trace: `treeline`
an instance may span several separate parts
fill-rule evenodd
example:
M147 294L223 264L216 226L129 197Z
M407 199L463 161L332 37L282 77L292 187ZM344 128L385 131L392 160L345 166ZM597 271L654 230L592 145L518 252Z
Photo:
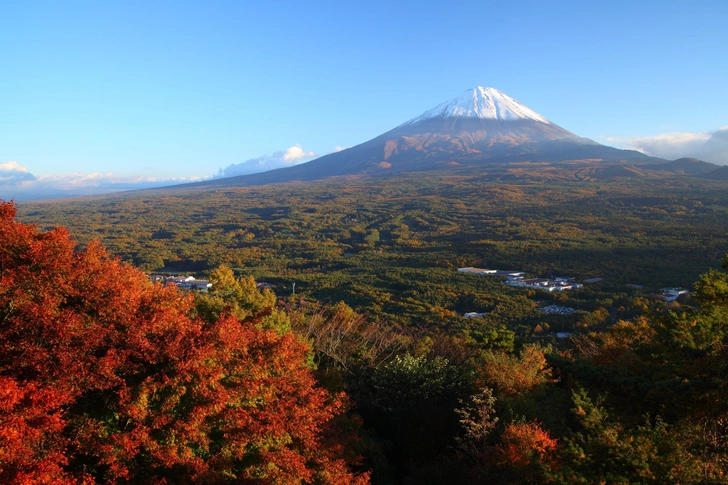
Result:
M478 340L449 332L414 332L403 334L367 321L342 304L294 318L294 330L311 340L320 380L332 389L345 389L356 404L355 412L363 418L362 452L373 470L374 483L439 484L466 483L605 483L641 484L686 483L725 483L728 471L728 412L726 380L728 376L728 274L711 270L695 282L695 307L683 306L619 322L603 331L585 333L570 340L567 346L559 348L519 339L507 331L492 340ZM728 257L722 265L728 271Z
M668 307L638 296L589 290L583 297L594 308L580 317L538 316L532 294L468 291L465 280L451 292L458 302L490 310L489 318L468 320L446 313L418 325L381 321L346 304L316 301L308 295L278 299L270 290L259 291L252 277L223 265L209 272L214 291L194 295L152 285L142 273L106 255L97 243L76 252L76 244L62 228L45 233L14 221L14 206L0 205L0 376L3 392L0 407L0 479L6 483L333 483L432 484L467 483L725 483L728 470L728 411L726 390L728 337L728 274L712 270L697 278L693 300ZM586 314L594 320L565 344L533 332L525 322L582 324ZM413 307L436 295L423 291L405 296ZM497 283L475 278L482 288L500 288ZM621 310L613 317L603 306Z
M689 286L699 274L717 265L726 249L725 235L728 231L728 195L724 184L692 180L629 181L609 183L511 184L486 182L474 177L412 176L393 179L320 183L192 192L151 192L96 199L28 204L19 207L22 219L48 229L63 224L84 244L97 238L114 254L148 271L179 271L205 275L222 263L238 273L275 284L278 297L290 296L295 281L298 294L331 304L342 301L375 319L404 327L423 325L445 327L470 325L459 316L465 312L487 312L492 323L519 327L519 334L532 334L540 320L535 303L561 298L505 288L498 280L456 274L456 267L468 265L527 271L532 276L604 277L604 282L568 295L567 305L582 311L573 321L546 322L553 328L590 328L598 325L604 308L612 320L639 315L656 300L656 289L668 286ZM645 286L644 290L627 287L628 283Z
M285 483L368 484L368 472L358 467L358 457L349 446L355 436L337 421L350 405L344 393L331 393L317 385L311 369L307 344L290 332L286 314L276 308L274 295L259 292L248 280L236 280L224 269L213 274L218 292L195 299L189 294L150 283L144 273L107 255L99 243L90 244L83 252L74 251L75 242L63 228L41 234L34 227L14 222L15 208L9 203L0 203L0 480L4 484L181 483Z

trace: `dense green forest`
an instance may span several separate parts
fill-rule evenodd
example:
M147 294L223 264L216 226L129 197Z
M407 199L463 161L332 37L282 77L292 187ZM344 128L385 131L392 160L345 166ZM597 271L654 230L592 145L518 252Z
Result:
M285 185L220 191L143 192L106 198L21 205L21 219L47 229L63 224L82 244L97 238L113 253L147 271L177 271L203 275L223 263L239 274L275 284L278 296L290 296L295 281L297 295L321 301L343 302L377 319L404 326L461 322L458 314L472 311L493 313L499 319L534 324L534 299L567 299L574 308L591 312L601 307L625 312L635 299L650 299L661 286L690 286L698 275L717 264L728 247L728 195L725 184L681 179L606 183L510 184L432 175L395 179ZM500 279L457 274L457 267L474 266L525 271L531 276L603 277L604 282L567 295L533 295L521 290L504 288ZM642 292L625 284L645 286Z
M724 483L728 472L728 410L725 391L728 308L728 265L728 193L726 184L685 178L576 183L491 180L431 174L389 179L364 179L206 191L200 190L151 191L69 201L27 203L18 207L18 219L45 231L65 225L82 249L96 239L112 254L147 271L186 273L209 277L216 285L209 294L196 294L191 316L211 323L231 316L247 322L262 308L271 309L255 324L264 330L296 335L310 346L309 364L321 386L334 395L345 392L352 405L336 425L350 435L348 464L360 474L370 469L372 483ZM582 280L597 277L604 279L574 291L555 294L505 286L500 278L457 273L462 265L524 271L530 276L567 276ZM688 286L693 294L668 304L659 297L659 287ZM566 315L542 313L538 308L555 303L577 311ZM272 290L257 290L255 280L275 284ZM463 318L465 312L485 312L483 318ZM562 330L575 335L567 339L555 338Z

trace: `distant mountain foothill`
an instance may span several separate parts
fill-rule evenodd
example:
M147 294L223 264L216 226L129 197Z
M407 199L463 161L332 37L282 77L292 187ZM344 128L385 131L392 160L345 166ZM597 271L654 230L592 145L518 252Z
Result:
M435 171L470 173L476 172L495 173L500 176L535 175L564 179L585 180L631 177L649 177L679 175L727 177L717 165L689 158L671 161L649 156L637 151L609 147L579 136L561 127L495 88L478 86L428 111L375 138L350 148L324 156L307 163L261 173L212 180L185 185L199 187L243 186L295 181L312 181L338 176L367 176L384 177L395 174Z

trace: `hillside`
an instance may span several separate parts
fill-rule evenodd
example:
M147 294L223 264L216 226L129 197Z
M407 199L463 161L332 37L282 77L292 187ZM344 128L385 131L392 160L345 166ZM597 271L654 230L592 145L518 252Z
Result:
M728 166L724 166L705 174L701 175L701 178L712 180L716 180L727 181L728 179Z
M330 154L304 164L261 173L213 180L186 185L190 187L221 187L255 185L283 182L319 180L336 176L390 176L394 174L435 171L454 172L466 170L486 172L525 162L533 163L546 162L551 166L580 160L586 163L659 163L665 160L652 158L634 150L623 150L603 145L568 131L498 90L479 86L435 107L391 130L373 139L342 151Z
M693 158L681 158L676 160L665 163L646 166L646 169L654 171L663 171L675 174L686 175L699 175L708 173L717 169L720 166Z

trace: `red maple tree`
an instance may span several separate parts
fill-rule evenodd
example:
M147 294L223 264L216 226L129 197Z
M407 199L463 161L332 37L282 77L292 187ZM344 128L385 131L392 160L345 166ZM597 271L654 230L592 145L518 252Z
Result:
M225 314L212 324L190 316L194 305L191 295L150 283L144 273L107 255L98 242L79 252L65 228L42 233L36 227L15 222L15 205L0 201L0 482L29 484L132 483L329 483L333 484L368 483L368 474L353 474L344 458L346 442L325 436L332 419L345 408L346 396L331 394L318 387L305 362L307 346L292 334L260 329L254 316L243 322Z

